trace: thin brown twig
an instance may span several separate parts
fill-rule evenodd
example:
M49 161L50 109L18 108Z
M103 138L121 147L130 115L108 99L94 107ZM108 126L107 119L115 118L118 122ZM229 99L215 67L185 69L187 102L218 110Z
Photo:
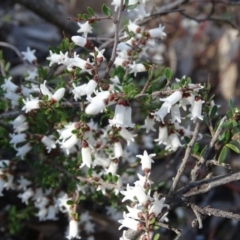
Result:
M240 214L236 214L231 212L225 211L218 209L212 208L208 206L202 208L196 205L191 203L190 206L191 208L196 210L199 213L203 215L212 216L221 217L225 218L234 219L240 221Z
M120 23L121 15L123 7L123 0L121 0L120 7L119 5L117 17L115 23L115 32L114 43L112 51L111 57L106 70L105 74L103 78L107 78L111 69L112 65L113 65L116 58L117 47L119 40L119 33Z
M140 94L146 93L145 92L147 89L152 79L155 68L154 64L151 68L151 70L148 78Z
M189 183L188 185L179 190L178 191L177 193L181 195L185 198L208 192L209 191L214 188L220 186L233 182L238 181L240 180L240 172L236 172L238 173L233 173L225 175L218 176L203 180Z
M197 121L191 141L188 143L187 148L185 152L185 155L183 159L175 177L173 181L172 185L170 189L170 193L174 191L181 176L185 168L187 162L190 156L192 148L197 138L199 130L200 124L200 123L201 122Z

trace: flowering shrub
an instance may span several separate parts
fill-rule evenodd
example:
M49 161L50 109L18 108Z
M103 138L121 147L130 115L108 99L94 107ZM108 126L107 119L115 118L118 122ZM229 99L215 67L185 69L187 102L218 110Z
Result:
M96 202L109 201L106 212L114 218L117 210L124 213L116 218L120 224L119 230L123 230L121 240L133 239L156 240L160 238L160 228L172 229L180 239L180 231L168 222L168 213L180 206L191 208L196 217L192 224L202 228L202 216L207 215L221 216L240 220L240 215L207 207L202 208L193 203L189 198L208 191L214 187L240 179L239 173L232 173L218 178L207 174L199 175L199 171L210 164L224 167L228 149L240 153L237 143L239 139L239 111L230 103L230 111L222 118L216 119L218 108L209 94L210 84L193 83L191 79L184 76L180 79L174 79L171 70L160 65L161 56L157 61L142 61L143 57L151 58L150 54L157 44L156 39L163 40L167 36L162 25L149 29L137 23L150 15L145 8L146 1L127 0L114 0L111 4L115 7L115 15L107 5L102 6L104 17L97 17L92 9L88 7L88 13L73 19L80 27L75 36L64 38L59 47L50 50L47 59L48 66L39 66L33 49L27 48L26 52L22 52L22 59L29 63L29 69L18 85L7 72L9 67L1 56L2 71L1 84L1 143L3 150L0 166L0 197L12 189L27 208L35 210L25 212L28 216L35 215L40 221L57 220L59 212L65 213L69 221L69 227L65 236L69 239L85 237L89 240L94 238L95 225L88 211L79 210L81 203L90 199ZM186 152L170 185L165 187L170 191L162 193L157 190L160 178L153 182L151 178L152 169L164 154L172 154L182 149ZM115 36L106 46L112 46L110 57L105 55L104 42L100 47L88 38L99 21L107 19L115 24ZM186 185L182 187L179 181L191 155L197 160L191 171ZM123 11L135 13L135 20L130 20L124 27L124 31L120 31L121 15ZM203 137L199 130L203 124L209 128L211 138L205 147L199 144ZM16 170L20 161L25 162L28 170L23 174L18 174ZM54 69L60 65L64 66L56 75ZM209 152L214 149L214 156L209 161Z

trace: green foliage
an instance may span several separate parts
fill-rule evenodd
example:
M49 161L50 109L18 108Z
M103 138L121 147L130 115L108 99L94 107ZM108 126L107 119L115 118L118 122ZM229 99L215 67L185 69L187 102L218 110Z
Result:
M92 8L90 7L88 7L87 10L90 16L95 16L95 14Z
M110 8L105 4L103 4L102 7L102 11L106 16L111 17L112 16L112 12Z
M220 155L219 153L218 161L219 163L223 163L226 159L228 151L228 149L225 145L221 150Z
M156 235L155 233L153 240L159 240L160 236L160 234L158 232Z
M171 70L169 69L171 68L166 68L164 72L164 74L168 81L169 80L172 78L173 74Z

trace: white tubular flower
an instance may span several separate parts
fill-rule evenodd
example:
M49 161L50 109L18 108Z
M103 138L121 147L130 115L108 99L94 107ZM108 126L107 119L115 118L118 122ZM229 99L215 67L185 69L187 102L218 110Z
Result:
M145 150L143 154L144 155L137 155L135 156L141 159L142 169L145 174L149 173L151 170L151 163L153 163L154 162L152 158L152 157L156 156L156 154L152 154L148 155L147 151Z
M197 118L201 120L203 120L203 116L201 114L202 110L202 106L203 102L200 97L196 96L192 107L191 116L191 120L194 120L195 122L196 118Z
M150 130L155 132L156 130L154 127L155 122L154 115L150 114L149 114L145 120L145 124L141 127L146 129L146 133L148 133Z
M152 185L153 183L153 182L149 180L149 177L150 173L149 173L144 176L142 176L142 175L138 173L137 175L138 175L139 180L135 181L135 185L141 185L142 187L146 187L147 185L147 187Z
M75 238L80 239L81 237L77 234L79 234L78 227L78 222L76 220L72 219L69 223L69 232L68 236L65 237L69 239Z
M187 109L187 105L191 105L192 106L194 102L194 98L195 98L193 94L191 93L184 93L182 98L179 103L179 106L183 108L184 111L188 110Z
M72 36L72 38L71 38L75 45L77 45L81 47L85 47L87 43L87 39L83 37L79 36Z
M141 33L141 27L135 23L130 20L129 21L128 27L127 25L129 31L131 31L135 33Z
M38 109L40 108L39 103L42 101L37 98L32 97L32 95L29 96L31 97L22 100L25 105L25 106L21 109L27 113L34 109Z
M76 86L75 83L72 84L73 88L72 92L74 95L74 99L76 102L79 98L80 100L82 96L86 95L86 88L87 84L79 85L81 86Z
M169 104L165 102L157 112L155 112L156 117L158 121L160 121L164 123L164 117L168 114L169 110Z
M117 68L117 66L121 66L125 68L128 64L128 61L124 58L120 57L116 57L115 62L114 60L114 64Z
M43 207L38 209L40 210L34 215L39 218L39 221L44 221L46 217L47 211L48 211L47 208Z
M129 186L129 184L127 184L126 189L126 191L120 191L121 194L125 196L122 200L122 202L127 201L125 200L129 200L133 202L136 202L135 195L134 187L133 186Z
M171 133L173 134L170 134L168 139L167 142L166 150L170 150L175 151L179 148L177 147L181 147L182 145L176 133Z
M149 214L154 214L155 217L157 217L161 212L164 206L165 207L169 207L169 205L165 204L164 205L165 198L161 198L160 200L156 199L154 201L152 204L152 205L149 210Z
M12 121L8 122L12 125L13 125L14 132L20 133L28 129L28 123L26 122L26 118L25 116L21 114L22 115L20 115Z
M153 140L157 142L158 142L159 145L163 143L164 144L166 144L168 137L168 130L167 125L163 124L160 124L159 128L159 132L158 139Z
M108 99L110 95L110 92L108 91L101 91L103 92L99 92L96 96L92 98L90 104L86 107L85 112L87 114L91 115L95 115L99 113L105 108L109 101Z
M18 197L21 198L22 202L26 204L27 205L29 204L29 200L34 194L33 190L30 188L29 188L22 193L18 194Z
M114 142L114 157L118 158L122 156L123 155L123 151L121 143L119 141L115 141L117 142Z
M26 179L22 176L19 177L21 178L17 180L18 184L18 189L21 189L25 191L30 184L32 184L32 182Z
M16 148L16 145L19 143L26 141L26 139L27 135L24 133L20 133L22 134L10 134L11 139L10 143L13 144L14 148Z
M21 96L19 94L9 91L8 91L4 93L4 96L5 98L10 100L11 102L11 104L12 108L13 108L19 105L18 101Z
M120 129L119 133L127 142L128 147L130 144L130 142L134 142L135 141L134 137L137 135L134 135L129 131L125 128L121 128L121 131Z
M5 91L15 92L19 87L16 85L11 81L12 77L9 77L7 80L5 77L4 82L5 83L1 85L1 88Z
M147 68L141 63L137 63L137 65L135 61L134 60L133 64L129 64L130 69L131 69L129 73L134 73L134 77L136 77L137 73L142 72L148 71L147 70Z
M46 84L47 81L45 80L43 84L40 84L40 91L43 95L47 95L48 96L48 100L50 100L52 98L52 94L47 87Z
M25 52L21 52L23 56L23 60L27 60L28 62L32 63L37 60L36 56L34 54L36 50L32 50L28 47L27 46L27 51Z
M118 220L118 222L122 225L119 228L120 231L123 227L125 227L129 228L135 231L142 229L143 225L138 221L137 221L134 219L130 218L126 216L125 211L123 215L124 219L122 220Z
M65 88L61 88L57 90L52 96L51 101L56 102L62 99L65 93Z
M78 26L81 28L76 32L80 33L84 33L83 34L86 39L88 35L88 33L92 33L92 27L89 23L89 21L86 21L86 22L82 24L80 23L78 23Z
M135 125L132 123L132 119L131 117L132 113L132 109L127 102L121 99L120 99L117 104L115 108L115 112L114 117L113 119L109 119L110 126L115 125L118 127L131 127L131 128Z
M56 148L56 146L55 142L52 138L54 137L52 136L43 136L43 139L42 137L41 141L46 147L48 153L50 153L52 149Z
M46 215L45 220L58 220L58 217L56 217L57 212L58 214L58 210L54 205L50 205L49 207L48 205L48 209L47 216Z
M178 90L176 91L172 94L166 98L162 99L161 97L160 100L160 101L164 101L165 103L168 107L168 113L169 113L172 106L182 99L182 95L183 95L182 91Z
M80 167L81 168L86 165L89 169L91 166L92 162L92 158L90 149L87 142L84 139L82 142L82 147L81 151L82 155L82 163Z
M178 121L177 122L181 123L181 117L180 113L179 106L178 104L174 104L171 109L171 112L172 122Z
M87 83L87 85L85 90L87 95L89 96L93 93L96 88L98 84L97 81L96 81L92 79Z
M10 189L14 189L14 185L13 182L14 176L12 174L8 173L5 174L7 175L5 175L7 179L7 180L4 185L4 188L8 190Z
M54 53L50 50L49 53L50 51L50 56L46 58L46 59L50 61L49 66L50 68L54 63L59 64L59 63L61 59L62 58L60 54Z
M65 149L66 153L68 154L70 153L70 149L74 147L75 143L76 145L79 140L80 139L78 139L76 134L72 134L67 140L65 138L61 143L60 141L61 147L61 148Z
M18 156L23 160L24 157L32 148L29 143L26 144L18 148L16 148L14 149L18 151L16 155L17 156Z
M70 72L73 66L74 68L74 66L82 69L84 73L84 71L85 71L89 73L90 74L92 74L92 71L91 71L93 67L93 66L87 59L87 61L78 57L78 55L74 57L71 63L68 67L68 69Z
M116 175L118 167L118 159L116 158L114 159L112 159L109 166L107 170L107 173L112 173L112 175Z
M144 188L140 185L136 184L133 190L134 190L135 196L140 204L142 205L146 205L149 199L148 195L145 193Z
M148 32L149 36L152 38L159 38L164 39L166 37L166 33L164 31L165 26L163 26L160 24L158 28L150 29Z
M128 217L136 219L141 219L143 217L142 212L142 210L135 208L137 207L132 208L128 206L126 206L128 210L128 213L125 215Z
M27 70L27 72L28 76L26 77L25 78L26 81L33 80L35 80L38 76L38 69L36 68L32 70Z
M103 54L105 51L105 49L100 50L96 47L94 48L95 52L89 54L92 55L94 57L95 57L95 53L98 53L96 55L96 59L98 63L98 64L105 60L105 58Z

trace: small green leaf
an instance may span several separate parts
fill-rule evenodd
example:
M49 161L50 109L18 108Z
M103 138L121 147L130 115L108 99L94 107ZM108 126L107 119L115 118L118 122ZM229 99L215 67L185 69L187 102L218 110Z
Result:
M172 78L172 74L173 75L171 70L169 69L171 68L166 68L164 72L165 77L166 77L168 80Z
M210 112L209 117L210 115L210 119L213 119L216 115L218 108L215 104L211 109Z
M127 10L131 10L135 9L138 5L138 3L130 5L127 6Z
M102 5L102 10L105 15L109 17L112 16L112 12L110 8L105 4Z
M196 154L198 151L200 146L198 142L196 142L193 147L192 150L192 152Z
M207 145L206 145L201 152L200 155L202 157L207 147Z
M67 205L73 205L75 203L71 200L69 200L65 203L67 203Z
M158 233L156 234L155 235L153 239L154 240L158 240L160 238L160 234Z
M156 219L154 218L152 218L149 223L149 225L151 225L155 223L156 221Z
M110 182L112 181L112 173L110 171L107 176L107 181Z
M237 127L238 125L237 121L233 120L232 123L233 127Z
M88 171L88 176L91 177L92 175L92 168L89 168Z
M118 179L118 176L114 175L113 178L113 182L116 183L117 183Z
M239 153L240 153L240 150L234 145L230 143L229 143L224 146L226 146L234 151L234 152Z
M95 16L95 14L92 8L88 7L87 10L89 14L89 15L94 16Z
M230 99L229 102L229 106L231 110L232 113L234 113L234 107L232 99Z
M228 150L228 149L225 145L222 149L218 158L218 162L221 163L223 163L225 160L227 156Z
M83 18L86 20L88 20L88 15L87 14L83 14Z

